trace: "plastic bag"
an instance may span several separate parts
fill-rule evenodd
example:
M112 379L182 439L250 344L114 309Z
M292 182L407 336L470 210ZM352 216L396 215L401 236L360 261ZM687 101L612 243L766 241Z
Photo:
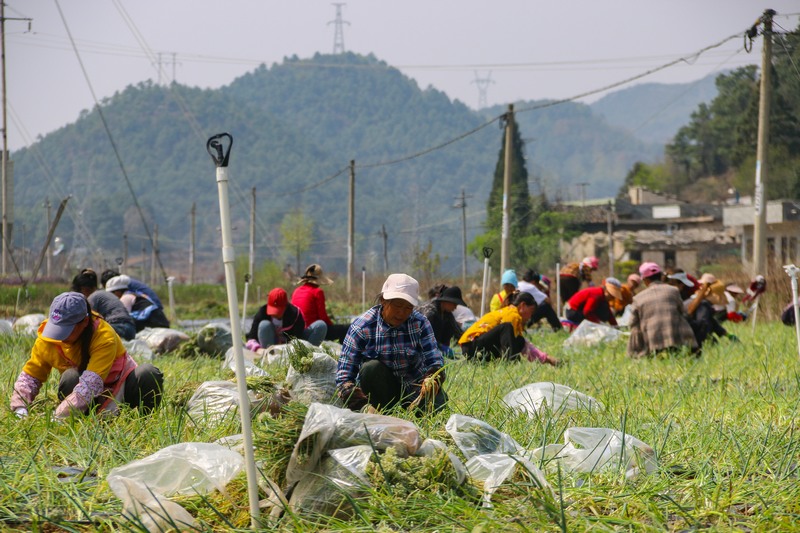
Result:
M261 360L261 356L259 354L243 348L242 350L244 361L246 376L268 376L267 372L256 364L256 361ZM227 351L223 362L221 366L222 369L229 369L236 372L235 351L233 347L230 347Z
M617 323L619 327L630 327L630 321L632 317L632 310L631 305L627 305L624 309L623 313L621 317L617 319Z
M233 344L231 329L228 324L218 323L210 323L200 329L197 335L197 342L198 346L203 352L213 356L223 356L226 352Z
M294 511L306 514L317 514L346 519L352 515L352 510L347 503L348 497L353 498L363 495L369 484L366 475L366 467L373 453L372 448L367 444L340 449L330 450L323 456L314 472L306 474L295 486L288 504Z
M145 328L136 334L136 339L144 340L154 353L161 354L174 350L182 343L191 340L187 334L180 331L168 328Z
M14 331L12 324L9 320L0 319L0 335L9 335L13 333Z
M204 420L215 422L238 412L239 404L239 395L236 383L228 381L207 381L200 385L187 403L187 413L193 421ZM249 390L248 393L251 403L256 400L255 395Z
M179 505L166 499L165 496L203 494L222 489L245 466L242 455L223 446L206 443L189 442L169 446L145 458L111 470L106 479L113 493L122 500L124 510L139 519L151 531L162 531L180 525L192 526L196 525L193 517Z
M448 450L446 444L441 441L434 439L425 439L417 451L416 456L432 457L438 449L446 451L456 473L457 481L459 485L465 481L468 472L465 466L458 456Z
M496 429L487 423L474 418L459 414L452 414L445 426L447 432L451 435L458 447L467 459L480 455L499 453L507 454L519 452L523 449L512 437Z
M552 496L552 490L541 470L529 460L521 455L500 453L493 453L474 456L467 461L466 468L470 476L475 480L483 482L484 486L484 506L491 506L491 496L503 482L511 476L517 468L524 468L539 486L548 496Z
M155 357L154 353L150 348L147 343L140 339L134 339L130 341L122 340L122 342L130 356L131 355L136 361L152 361Z
M286 383L291 392L292 397L296 400L307 404L315 402L332 403L337 399L336 392L336 381L337 361L331 358L326 352L314 352L310 368L305 372L299 372L290 365L286 378Z
M603 428L571 427L564 432L565 445L554 444L532 451L532 457L538 460L558 460L563 468L569 471L587 473L616 465L623 465L627 479L635 477L643 470L647 473L652 473L657 465L654 450L647 444L632 436L613 429Z
M16 319L12 325L13 331L21 335L33 336L37 336L38 332L38 328L43 321L47 318L44 314L28 314Z
M581 393L567 386L551 382L540 382L530 384L510 392L502 399L510 408L527 413L533 417L546 405L552 413L558 413L580 409L604 409L602 403L588 395Z
M564 341L563 346L566 348L578 349L577 348L597 346L601 344L613 342L623 337L624 333L608 325L591 322L587 320L583 320L570 336Z
M400 457L406 457L415 454L421 445L421 440L418 429L412 422L389 416L355 412L326 404L312 403L309 407L301 433L290 458L286 473L286 481L291 484L298 481L309 472L313 472L325 451L359 445L373 446L378 450L385 450L392 446Z

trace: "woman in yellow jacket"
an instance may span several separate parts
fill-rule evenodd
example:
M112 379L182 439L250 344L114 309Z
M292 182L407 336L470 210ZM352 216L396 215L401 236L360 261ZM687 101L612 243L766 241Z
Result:
M523 292L514 294L509 305L488 313L483 316L464 332L459 341L463 353L469 359L477 358L484 361L496 358L504 358L514 361L519 360L521 354L526 356L528 360L535 360L555 366L559 364L559 361L534 347L524 336L525 326L531 318L537 307L532 295L528 293Z
M123 402L148 412L160 403L163 385L163 376L159 369L150 364L138 365L128 354L120 338L111 326L92 310L86 298L76 291L59 294L52 302L48 319L41 324L31 354L15 384L10 403L13 411L20 417L27 416L29 407L54 368L61 373L58 389L59 404L55 412L56 418L66 418L72 413L86 413L91 406L114 413L118 410L117 403Z

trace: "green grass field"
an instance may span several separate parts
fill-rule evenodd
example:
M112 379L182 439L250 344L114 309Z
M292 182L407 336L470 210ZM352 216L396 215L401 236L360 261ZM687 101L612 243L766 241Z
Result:
M569 353L560 347L567 334L531 333L534 343L565 362L559 369L528 362L477 365L458 359L448 361L446 388L451 401L445 412L421 417L396 412L418 424L424 436L438 438L457 450L443 426L452 412L483 419L530 449L563 441L563 430L576 425L619 429L653 446L659 462L656 472L629 479L617 468L581 475L557 471L546 474L556 496L549 502L523 478L503 486L493 498L494 507L488 510L462 492L447 490L392 491L390 486L375 487L350 519L287 515L269 525L285 531L345 530L360 531L520 531L693 530L800 531L800 439L797 434L800 381L794 330L777 323L759 324L754 337L749 325L729 325L742 342L723 341L707 348L699 359L684 357L636 361L626 358L624 343ZM148 418L126 409L115 419L91 416L58 423L51 421L57 382L55 373L44 388L27 419L19 420L5 407L0 415L0 530L42 531L135 530L137 526L121 518L121 504L104 482L108 471L173 444L189 441L210 441L239 431L237 418L213 427L190 419L182 405L200 381L232 377L220 369L220 360L208 358L182 359L173 354L154 361L166 374L164 407ZM533 418L510 411L501 400L507 392L538 380L562 383L602 401L606 409L556 414L546 411ZM246 486L242 475L229 485L228 494L184 502L206 530L248 529ZM33 338L0 337L0 394L7 403L14 381L26 360ZM262 443L256 457L275 450ZM283 378L285 367L274 370L275 380Z

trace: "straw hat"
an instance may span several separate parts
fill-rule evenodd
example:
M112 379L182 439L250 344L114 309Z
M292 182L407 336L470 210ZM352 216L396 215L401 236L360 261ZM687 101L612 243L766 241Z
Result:
M318 264L311 264L306 269L305 273L297 282L298 285L307 282L319 285L328 285L333 283L333 280L327 277L324 273L322 267Z

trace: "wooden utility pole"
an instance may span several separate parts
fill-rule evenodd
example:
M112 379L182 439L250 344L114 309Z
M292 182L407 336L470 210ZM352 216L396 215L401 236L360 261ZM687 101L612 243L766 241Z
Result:
M381 235L383 243L383 248L384 270L384 274L388 273L388 235L386 231L385 224L382 225Z
M249 275L249 279L253 280L255 259L255 245L256 213L256 187L252 187L251 192L251 202L250 225L249 259L249 266L248 271Z
M512 137L514 122L514 109L513 104L509 104L508 111L505 116L506 125L505 132L504 175L502 205L502 222L501 251L500 274L504 273L508 266L510 254L509 245L510 210L511 166L511 159Z
M196 248L195 244L196 226L196 203L193 202L190 212L190 236L189 259L189 284L194 286L195 280L195 262Z
M609 271L609 276L614 278L614 269L615 267L614 262L615 258L614 254L613 233L613 220L612 205L610 201L608 205L607 216L607 223L608 245Z
M353 277L354 249L354 200L355 178L355 161L351 159L350 164L349 195L348 228L347 251L347 282L346 287L348 295L351 293Z
M777 13L773 10L766 9L761 19L763 23L763 39L759 105L759 117L757 143L757 153L755 179L754 204L753 261L753 275L765 274L766 236L766 218L767 204L766 185L768 174L768 163L769 119L771 91L772 22L772 17Z

